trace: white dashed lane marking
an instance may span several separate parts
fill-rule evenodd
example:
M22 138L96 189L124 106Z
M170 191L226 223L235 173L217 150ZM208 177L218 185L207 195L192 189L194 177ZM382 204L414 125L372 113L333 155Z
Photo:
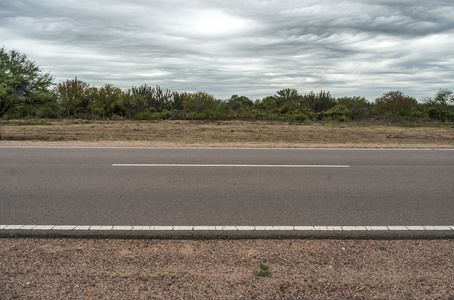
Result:
M254 168L349 168L349 165L257 165L235 164L112 164L112 167L231 167Z

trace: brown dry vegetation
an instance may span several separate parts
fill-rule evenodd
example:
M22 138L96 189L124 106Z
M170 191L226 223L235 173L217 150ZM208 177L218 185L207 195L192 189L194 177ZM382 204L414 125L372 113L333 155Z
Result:
M392 126L375 123L325 123L295 124L268 122L223 121L219 122L177 121L162 121L158 122L142 121L96 121L65 120L61 121L44 121L47 125L30 125L23 121L16 121L4 122L0 129L3 139L2 144L14 144L18 141L22 143L30 141L32 145L37 142L47 144L76 144L81 143L126 146L191 146L248 147L409 147L452 148L454 144L454 126L448 124L417 127Z

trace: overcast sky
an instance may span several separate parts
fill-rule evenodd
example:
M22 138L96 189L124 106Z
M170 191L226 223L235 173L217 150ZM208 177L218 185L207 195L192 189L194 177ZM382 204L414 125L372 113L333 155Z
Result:
M244 95L254 99L272 95L282 88L295 88L301 93L328 91L334 96L363 96L372 100L391 90L400 90L419 99L432 96L441 88L454 90L454 2L450 0L356 0L287 0L265 1L232 0L228 1L131 0L0 0L0 46L18 50L54 76L57 83L76 77L92 85L101 86L107 83L123 88L145 84L175 91L205 91L223 100L234 94Z

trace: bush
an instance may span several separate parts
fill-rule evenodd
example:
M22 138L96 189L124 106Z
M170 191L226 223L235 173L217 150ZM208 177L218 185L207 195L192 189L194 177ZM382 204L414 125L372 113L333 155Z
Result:
M400 91L391 91L386 93L381 97L376 99L372 112L377 115L405 116L409 116L417 110L418 103L415 98L405 95Z

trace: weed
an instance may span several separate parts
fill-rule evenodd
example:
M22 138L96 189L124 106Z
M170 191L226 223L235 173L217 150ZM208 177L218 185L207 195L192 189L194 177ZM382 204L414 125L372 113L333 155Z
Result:
M387 248L383 246L381 246L378 248L382 251L388 250L387 249Z
M401 126L404 127L408 127L412 128L419 127L423 126L421 124L411 123L402 123Z
M21 121L2 121L1 123L2 125L6 125L10 124L18 126L35 125L52 125L52 123L48 122L45 120L25 120Z
M145 277L141 277L141 281L143 282L147 282L150 281L151 277L152 276L149 276Z
M94 262L98 260L98 259L95 255L90 261L90 262Z
M272 275L270 271L268 266L263 264L260 264L260 271L256 271L254 272L255 276L262 277L271 277Z
M50 138L46 136L7 136L5 137L6 136L2 137L3 140L18 141L24 141L33 140L46 141L50 140Z
M257 270L254 274L256 275L254 276L263 277L270 277L272 276L270 271L258 271L257 273Z

